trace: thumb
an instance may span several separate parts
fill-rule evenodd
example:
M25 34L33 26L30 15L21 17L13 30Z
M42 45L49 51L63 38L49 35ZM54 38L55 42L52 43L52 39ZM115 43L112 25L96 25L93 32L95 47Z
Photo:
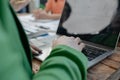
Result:
M85 44L84 43L80 43L79 48L81 52L82 50L85 46Z

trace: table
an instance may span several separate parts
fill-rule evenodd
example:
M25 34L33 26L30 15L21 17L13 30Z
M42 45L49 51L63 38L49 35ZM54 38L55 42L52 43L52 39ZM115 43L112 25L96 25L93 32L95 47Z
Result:
M116 52L118 53L115 53L109 57L105 59L91 68L88 70L88 80L119 80L120 78L120 52Z
M120 43L119 41L116 53L113 54L102 61L94 66L88 70L88 80L120 80Z
M88 79L86 80L120 80L120 52L117 52L115 53L102 61L97 64L88 70ZM36 72L38 71L40 67L39 67L41 63L42 62L36 59L33 59L34 73L38 73ZM36 66L38 67L35 67Z
M117 52L115 53L102 61L97 64L89 69L88 70L88 79L86 80L120 80L120 52ZM33 69L34 73L37 73L40 68L40 64L43 62L36 59L33 59L32 62ZM55 29L54 27L53 29ZM56 27L56 24L55 25Z

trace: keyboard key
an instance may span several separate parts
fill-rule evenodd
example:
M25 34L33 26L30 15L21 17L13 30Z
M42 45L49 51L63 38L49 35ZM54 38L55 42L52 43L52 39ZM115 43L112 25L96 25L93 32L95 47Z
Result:
M88 58L89 62L90 61L101 55L105 53L106 51L101 49L89 46L86 46L82 51Z

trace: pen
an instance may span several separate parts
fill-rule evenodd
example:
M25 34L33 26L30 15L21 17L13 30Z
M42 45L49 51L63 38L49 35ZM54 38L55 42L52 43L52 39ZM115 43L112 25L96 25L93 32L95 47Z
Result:
M44 29L50 29L48 27L40 26L37 27Z
M42 51L35 51L34 49L33 54L33 56L38 56L42 54Z

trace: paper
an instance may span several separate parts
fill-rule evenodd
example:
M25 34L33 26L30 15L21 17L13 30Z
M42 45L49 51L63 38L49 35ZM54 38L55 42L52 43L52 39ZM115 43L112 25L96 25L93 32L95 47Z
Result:
M118 4L118 0L70 0L66 1L70 4L72 11L72 12L69 18L68 19L63 25L68 31L70 33L76 33L85 34L89 33L94 34L98 33L100 31L110 24L111 21L116 11Z
M28 31L36 32L37 29L37 31L44 28L41 28L41 26L47 28L52 31L56 32L58 27L59 23L60 20L50 20L52 19L48 20L35 20L35 18L31 15L33 14L28 14L30 15L18 16L18 17L25 28L26 29L27 29L27 32ZM28 29L30 28L31 28L31 29L29 30ZM31 27L29 27L29 26L30 26ZM32 30L31 30L32 29L34 29ZM27 27L27 28L26 28L26 27Z

